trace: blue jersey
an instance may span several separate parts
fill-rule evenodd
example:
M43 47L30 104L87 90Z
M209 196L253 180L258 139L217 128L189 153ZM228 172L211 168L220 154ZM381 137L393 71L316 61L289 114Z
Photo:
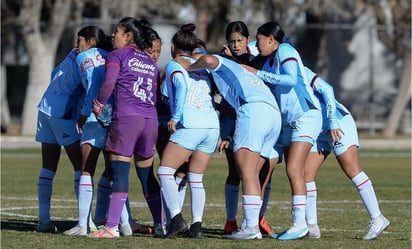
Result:
M281 43L278 48L275 54L269 57L263 66L262 70L258 70L257 75L258 77L268 83L280 106L283 122L290 123L299 118L302 114L311 109L316 109L320 110L320 105L318 100L314 95L313 90L308 83L303 64L297 51L289 43Z
M80 69L76 62L76 57L78 54L78 49L73 49L60 64L55 67L51 74L51 82L43 95L37 107L39 111L40 111L51 117L77 120L80 109L80 103L84 100L85 92L81 84L81 78Z
M231 60L218 55L213 55L220 61L216 68L210 71L214 79L216 85L224 99L237 111L240 107L242 105L246 103L251 103L262 102L268 104L277 110L279 110L278 104L270 90L257 76L243 68L241 65Z
M102 49L96 48L92 48L87 50L83 51L77 56L76 61L81 69L82 85L86 92L85 98L82 107L81 111L81 115L88 117L93 120L96 121L94 114L92 114L92 104L94 99L96 99L100 88L103 82L105 73L105 59L108 53L108 52Z
M195 71L189 73L178 63L174 61L170 61L166 65L165 69L166 73L166 84L168 97L171 110L171 119L186 128L219 128L219 124L218 117L213 105L211 94L211 78L209 74L206 70ZM186 57L189 59L193 62L195 61L189 57Z
M334 94L333 87L308 68L305 67L307 77L311 85L314 90L315 96L319 99L321 107L322 113L322 117L324 121L324 129L330 130L340 128L337 120L341 120L342 118L350 113L347 108L340 103L336 100Z

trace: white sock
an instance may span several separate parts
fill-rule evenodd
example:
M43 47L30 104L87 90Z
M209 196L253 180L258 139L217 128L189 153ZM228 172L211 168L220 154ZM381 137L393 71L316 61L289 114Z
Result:
M170 167L164 166L159 166L158 171L158 177L160 181L161 185L161 189L165 202L170 213L170 217L172 218L182 211L179 207L178 192L178 187L176 183L174 175L176 171L176 170Z
M305 217L306 213L306 196L304 195L293 195L292 198L292 213L293 223L299 226L303 225L306 226L306 221Z
M373 186L371 181L367 175L362 171L352 179L353 184L357 187L360 196L371 218L372 219L378 217L381 213L379 206Z
M192 223L192 224L196 222L202 222L202 220L205 204L206 194L205 196L205 191L203 183L203 174L199 174L190 172L188 174L188 180L190 188L191 200Z
M186 183L180 190L179 192L178 190L179 200L179 205L180 209L182 209L184 204L186 192L187 186L187 181ZM175 178L176 183L179 189L179 186L181 183L183 179L177 176Z
M235 185L225 184L224 190L225 192L225 202L226 210L227 220L232 221L236 220L237 211L238 209L239 189L239 185Z
M313 225L318 223L317 214L317 190L315 181L310 182L306 183L307 194L306 205L306 219L308 226L309 224Z
M244 216L246 220L246 227L254 227L258 226L259 222L259 215L261 203L261 199L259 195L242 195L242 203Z
M79 187L78 208L78 225L81 226L88 224L88 221L90 213L91 206L93 195L93 187L92 180L91 176L87 175L83 175L80 178L79 183Z
M129 224L130 224L129 221L129 214L127 208L126 203L125 203L121 213L120 220L120 225L123 227Z

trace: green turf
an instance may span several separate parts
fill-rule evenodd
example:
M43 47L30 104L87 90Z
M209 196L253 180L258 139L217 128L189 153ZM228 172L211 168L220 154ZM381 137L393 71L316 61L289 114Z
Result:
M363 241L362 237L366 234L368 227L368 215L351 181L344 176L333 157L329 158L322 167L317 177L318 195L318 216L323 238L317 240L307 238L296 241L278 241L265 237L259 241L235 241L222 238L225 219L224 196L224 183L227 171L224 158L218 157L213 158L206 172L204 182L207 195L203 224L205 239L194 239L180 238L169 240L154 238L148 235L137 235L127 238L113 239L90 239L86 237L69 237L62 234L42 234L34 231L37 220L37 179L41 165L40 151L38 149L10 150L2 149L1 160L1 248L170 248L331 248L411 248L411 164L410 151L361 151L361 165L372 180L380 203L381 210L391 221L390 229L375 241ZM52 217L61 232L75 225L77 216L77 205L73 192L73 172L64 153L55 179L52 206ZM280 164L276 169L273 177L271 198L266 217L273 229L279 231L286 229L291 224L290 205L290 189L285 173L284 164ZM145 224L151 225L151 217L141 192L140 184L134 170L131 170L130 181L130 198L133 216ZM190 221L190 196L188 191L183 214L186 220ZM100 173L103 167L100 160L96 174ZM241 208L238 214L238 222L241 222Z

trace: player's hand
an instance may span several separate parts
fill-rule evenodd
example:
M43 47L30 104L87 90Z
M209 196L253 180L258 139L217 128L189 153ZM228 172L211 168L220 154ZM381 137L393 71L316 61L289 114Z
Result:
M329 131L333 142L335 142L339 141L344 133L340 128L336 129L333 129Z
M223 154L222 153L225 149L229 148L230 142L229 140L222 140L222 141L219 146L219 154Z
M100 115L101 111L102 112L104 105L101 103L96 99L94 100L93 101L93 105L92 109L93 113L97 116Z
M228 45L226 44L225 43L222 47L221 53L225 54L226 55L231 57L232 56L233 56L231 51Z
M176 132L176 124L178 123L174 122L176 121L170 120L167 125L168 126L168 130L171 134L172 133Z
M80 116L76 123L76 129L79 134L83 133L82 132L82 128L85 123L87 119L87 117L85 116Z

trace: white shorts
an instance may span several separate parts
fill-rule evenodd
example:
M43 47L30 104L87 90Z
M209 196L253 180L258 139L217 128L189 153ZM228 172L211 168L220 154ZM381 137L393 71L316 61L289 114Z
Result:
M281 116L280 112L269 105L265 103L247 103L238 108L235 131L233 139L234 143L234 152L238 151L241 148L246 148L254 152L259 153L262 157L271 159L276 157L273 151L275 145L279 135L281 127Z
M188 128L181 128L176 130L176 132L172 133L169 140L188 150L195 151L200 151L208 154L212 154L216 151L217 144L219 137L219 129L206 128L204 129L196 128L192 129Z
M37 130L35 138L36 141L42 143L57 144L61 146L66 146L72 144L77 141L80 140L81 136L76 129L76 124L77 120L71 120L56 118L51 117L40 111L38 111Z

